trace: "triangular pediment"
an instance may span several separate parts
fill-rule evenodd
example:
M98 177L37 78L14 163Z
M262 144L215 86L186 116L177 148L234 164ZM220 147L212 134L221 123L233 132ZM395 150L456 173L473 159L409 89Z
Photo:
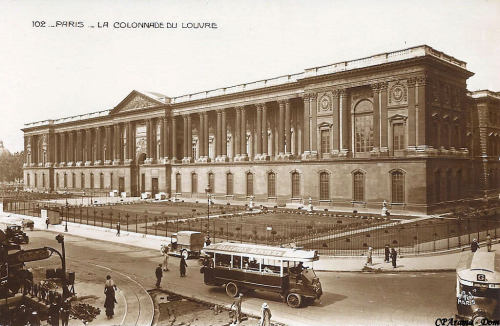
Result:
M168 103L168 97L164 95L157 93L142 92L134 90L114 108L110 113L113 114L120 112L132 111L160 105Z

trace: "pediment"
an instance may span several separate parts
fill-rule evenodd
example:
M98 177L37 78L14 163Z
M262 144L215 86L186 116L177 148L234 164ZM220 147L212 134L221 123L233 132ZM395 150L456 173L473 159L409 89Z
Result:
M168 98L162 94L154 93L151 95L148 93L141 92L134 90L111 111L111 115L120 112L132 111L136 110L160 105L165 104Z

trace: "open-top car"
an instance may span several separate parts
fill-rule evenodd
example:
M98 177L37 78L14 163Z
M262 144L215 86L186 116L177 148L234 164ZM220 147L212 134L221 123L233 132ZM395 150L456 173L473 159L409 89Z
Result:
M6 229L5 230L5 234L7 238L7 240L17 244L23 244L23 243L27 244L29 243L29 239L28 235L24 232L22 230L22 226L12 224L14 225L8 225Z

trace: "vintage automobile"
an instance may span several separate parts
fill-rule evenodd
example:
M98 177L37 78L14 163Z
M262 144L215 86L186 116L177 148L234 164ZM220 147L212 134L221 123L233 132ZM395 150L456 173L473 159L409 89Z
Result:
M24 219L22 222L22 228L25 229L30 229L32 232L34 228L34 221L28 219Z
M467 319L471 321L473 325L490 325L486 322L500 319L500 252L488 252L478 251L476 252L466 252L462 253L456 270L457 276L456 292L457 300L457 312L460 319Z
M7 238L8 241L18 244L23 244L23 243L27 244L29 243L29 239L28 235L24 232L22 230L22 226L18 225L8 225L6 229L5 230L5 234Z
M203 236L200 232L192 231L179 231L171 235L171 243L167 245L170 246L169 255L183 256L186 260L190 257L198 257L203 246L204 241ZM163 247L168 244L164 244L161 251L164 252Z
M255 290L260 290L278 293L282 299L291 307L296 308L320 298L322 294L321 284L313 269L304 267L302 263L311 263L319 259L316 251L258 245L224 242L208 245L202 250L205 255L203 266L200 271L204 274L204 281L206 285L224 286L227 294L231 297L235 297L241 292L247 292Z

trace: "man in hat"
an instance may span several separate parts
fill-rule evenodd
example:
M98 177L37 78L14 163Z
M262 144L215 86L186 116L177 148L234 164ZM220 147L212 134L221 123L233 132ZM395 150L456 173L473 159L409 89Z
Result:
M261 311L261 315L259 323L259 326L271 326L271 319L272 315L270 310L268 304L264 302L262 305Z
M474 253L480 248L478 243L477 240L478 239L473 239L472 243L471 244L471 251Z
M159 264L155 271L156 279L157 279L156 283L156 287L158 288L161 287L161 281L163 274L162 268L162 264Z

